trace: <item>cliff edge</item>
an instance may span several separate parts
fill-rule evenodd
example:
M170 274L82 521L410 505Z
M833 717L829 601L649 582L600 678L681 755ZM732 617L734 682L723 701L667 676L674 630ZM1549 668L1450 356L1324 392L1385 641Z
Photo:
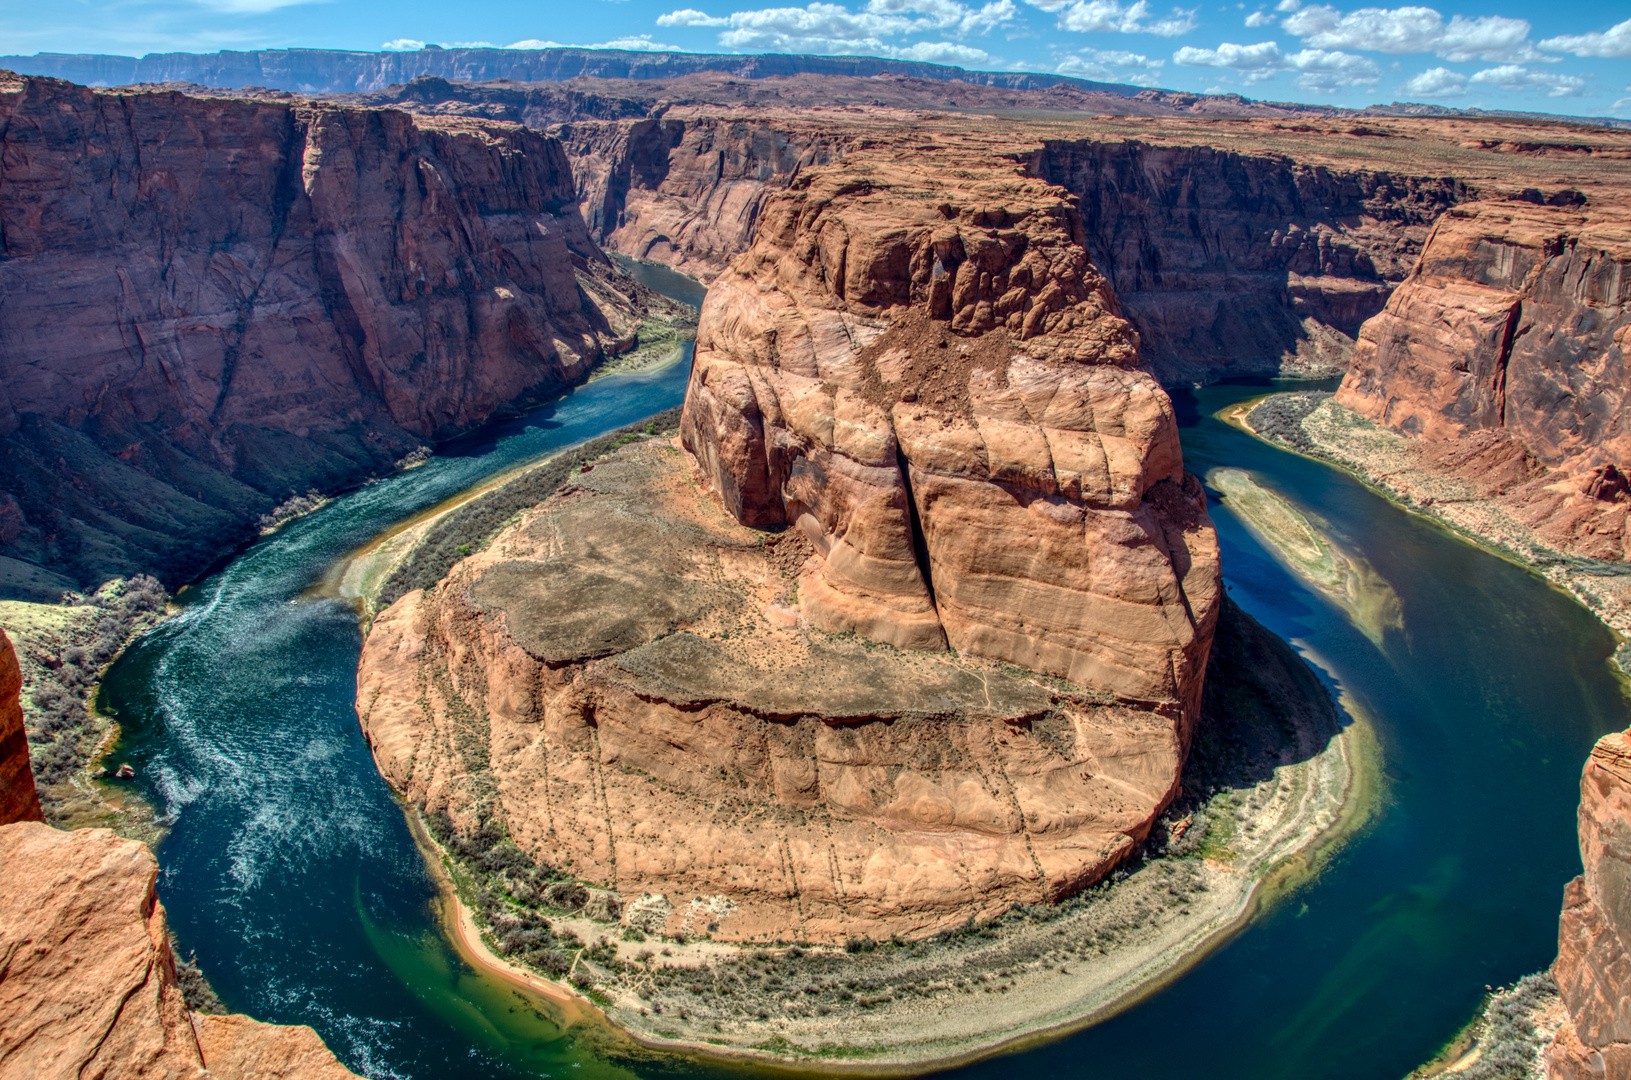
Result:
M1623 1080L1631 1075L1631 733L1618 732L1600 738L1586 764L1581 782L1580 845L1585 872L1566 887L1559 936L1559 954L1552 971L1569 1016L1546 1055L1550 1080Z

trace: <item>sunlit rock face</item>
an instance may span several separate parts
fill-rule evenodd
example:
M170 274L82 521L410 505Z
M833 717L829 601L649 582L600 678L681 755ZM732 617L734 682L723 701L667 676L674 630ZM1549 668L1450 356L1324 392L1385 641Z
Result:
M1548 1075L1553 1080L1621 1080L1631 1076L1631 924L1631 737L1622 731L1603 737L1594 748L1582 776L1579 824L1584 874L1567 885L1559 935L1559 955L1552 970L1569 1016L1547 1053Z
M952 648L1057 675L1133 699L1178 701L1192 715L1218 595L1217 549L1198 484L1184 475L1171 402L1139 364L1138 340L1085 251L1074 201L979 144L917 147L909 166L898 146L850 156L843 166L812 169L766 206L751 248L714 282L705 305L681 434L722 505L738 521L759 528L798 527L817 552L800 583L800 610L813 627L857 633L907 648Z
M193 1080L347 1080L352 1077L310 1027L271 1025L239 1015L190 1014L178 984L163 911L156 894L157 860L142 843L118 838L106 828L64 832L34 821L0 826L0 955L6 956L5 977L0 983L0 1073L16 1077Z
M1480 201L1448 211L1437 224L1414 271L1362 331L1337 400L1380 424L1427 441L1451 470L1482 487L1548 543L1576 555L1618 561L1627 557L1626 515L1631 498L1626 355L1631 324L1631 216L1611 205L1581 204L1575 191L1553 194L1554 205L1517 201Z

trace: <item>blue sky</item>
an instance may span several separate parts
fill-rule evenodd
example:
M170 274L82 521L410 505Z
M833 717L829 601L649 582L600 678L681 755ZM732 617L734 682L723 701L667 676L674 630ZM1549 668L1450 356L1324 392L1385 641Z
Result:
M892 56L989 69L1030 69L1182 90L1241 93L1258 98L1356 105L1400 100L1631 118L1631 0L1586 4L1504 0L1393 7L1282 0L1172 5L1168 0L850 0L786 6L742 0L461 0L63 0L38 4L0 2L0 53L197 51L282 47L367 49L419 47L423 42L529 47L559 44L719 52L798 52Z

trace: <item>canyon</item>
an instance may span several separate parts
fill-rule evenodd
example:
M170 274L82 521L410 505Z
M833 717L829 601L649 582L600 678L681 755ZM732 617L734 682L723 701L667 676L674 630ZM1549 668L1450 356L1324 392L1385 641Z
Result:
M1618 424L1624 382L1627 134L1508 120L1347 117L1144 99L1121 116L1086 115L1108 91L1028 83L960 89L937 74L877 81L799 71L738 86L739 69L632 81L626 77L547 86L352 80L360 94L82 88L40 77L0 83L4 315L0 328L0 568L10 589L56 595L141 569L184 582L243 540L284 497L352 486L443 440L584 381L611 356L683 334L687 315L636 284L606 253L661 262L709 282L684 410L674 431L636 439L478 542L441 582L395 599L368 628L356 707L381 774L450 839L493 834L555 880L505 879L517 904L595 912L639 932L763 944L914 939L1082 893L1139 851L1181 790L1223 591L1217 544L1200 481L1185 472L1168 385L1242 374L1347 372L1336 402L1432 451L1572 557L1622 564L1631 481ZM331 1067L319 1046L180 1008L148 860L107 834L0 833L23 857L61 869L60 895L117 894L129 965L106 977L146 986L156 1027L130 1039L181 1074L247 1054ZM1551 1058L1554 1076L1617 1074L1624 757L1607 741L1588 766L1581 822L1587 874L1568 893L1557 978L1574 1018ZM26 778L26 740L6 727L4 775ZM968 112L944 112L945 94L967 94Z
M516 125L412 118L398 111L194 97L168 92L99 92L51 80L8 77L0 87L0 219L5 235L0 280L8 298L0 341L0 564L9 583L40 569L55 575L33 590L93 589L110 577L146 571L179 586L256 530L255 522L289 496L355 484L431 442L462 432L529 398L546 397L584 379L607 356L633 349L642 332L670 332L688 317L617 271L589 239L577 211L570 169L559 142Z

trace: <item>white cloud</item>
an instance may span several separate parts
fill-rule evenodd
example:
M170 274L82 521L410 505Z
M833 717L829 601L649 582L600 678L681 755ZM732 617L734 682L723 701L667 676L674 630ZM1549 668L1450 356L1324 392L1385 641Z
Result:
M504 48L518 50L538 50L569 47L551 40L541 39L523 39L509 44Z
M1300 7L1300 0L1280 0L1275 9L1278 13L1291 13L1297 11Z
M1540 48L1560 52L1567 52L1582 57L1620 58L1631 57L1631 18L1615 25L1606 31L1589 33L1581 35L1567 35L1545 39L1539 43Z
M1262 10L1251 13L1245 18L1245 25L1249 28L1260 28L1271 24L1274 20L1273 14Z
M1395 54L1432 52L1445 59L1461 62L1479 59L1490 61L1521 61L1543 59L1528 41L1530 25L1526 20L1491 15L1469 18L1456 14L1446 23L1439 11L1428 7L1362 8L1345 15L1327 4L1300 9L1283 20L1283 27L1312 47L1335 49L1357 49Z
M404 52L422 50L426 43L417 39L399 38L381 44L382 51Z
M730 18L711 16L699 10L687 8L660 15L656 20L656 24L661 27L722 27L730 25Z
M1467 76L1441 66L1425 70L1413 76L1401 85L1401 90L1408 95L1419 97L1437 98L1458 97L1465 93L1467 86Z
M579 47L593 49L607 49L631 51L647 51L678 52L685 51L679 46L656 42L647 34L620 37L609 41Z
M867 54L907 59L974 62L991 59L984 50L943 40L894 45L885 40L913 34L933 33L957 37L986 33L1015 18L1018 12L1012 0L990 0L978 8L953 0L870 0L860 12L838 4L818 1L803 7L783 7L741 11L720 18L692 8L680 9L658 17L659 27L719 27L718 42L726 48L747 51Z
M260 14L299 4L318 2L321 0L193 0L197 5L215 11L230 14Z
M1058 13L1058 26L1063 29L1079 32L1145 33L1161 36L1177 36L1193 30L1198 24L1196 17L1197 8L1185 9L1174 6L1166 17L1152 19L1148 0L1138 0L1130 5L1124 5L1117 0L1026 0L1030 5L1051 13Z
M1533 71L1520 65L1508 64L1476 72L1468 81L1473 84L1493 86L1508 91L1544 89L1549 97L1557 98L1581 95L1586 82L1582 77Z
M1224 43L1213 49L1185 47L1175 51L1174 61L1180 65L1226 68L1239 72L1247 84L1262 82L1281 72L1295 72L1297 85L1304 90L1328 93L1356 87L1374 85L1380 77L1380 70L1374 62L1364 57L1338 51L1307 49L1286 55L1275 41L1266 41L1250 45Z
M1165 65L1165 61L1125 50L1103 50L1087 48L1057 57L1051 69L1055 72L1099 81L1125 83L1146 86L1158 86L1157 75Z

